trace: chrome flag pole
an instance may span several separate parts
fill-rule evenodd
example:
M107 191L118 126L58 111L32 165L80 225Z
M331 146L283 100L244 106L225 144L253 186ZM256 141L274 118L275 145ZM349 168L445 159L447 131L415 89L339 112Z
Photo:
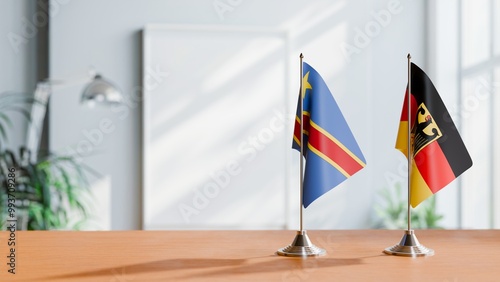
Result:
M411 201L411 178L413 159L413 152L412 132L412 122L411 99L412 95L411 84L411 55L407 54L408 64L408 78L407 107L408 128L407 135L407 148L408 170L408 187L407 220L408 227L399 244L386 248L383 252L387 254L393 255L414 257L423 256L430 256L434 255L434 251L420 244L414 232L411 228L411 209L410 205Z
M315 246L310 240L305 229L303 229L303 197L304 163L304 151L303 134L304 130L303 117L303 102L305 94L305 90L303 88L303 55L301 52L300 56L300 88L299 92L300 114L300 186L300 229L297 233L292 244L278 250L276 254L283 256L303 257L314 256L318 256L326 254L325 250Z

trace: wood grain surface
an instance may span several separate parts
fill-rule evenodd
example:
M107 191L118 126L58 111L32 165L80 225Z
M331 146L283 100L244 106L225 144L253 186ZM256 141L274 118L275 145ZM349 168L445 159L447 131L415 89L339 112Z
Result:
M49 231L16 231L16 274L7 273L10 248L7 244L10 232L0 232L0 281L197 281L428 281L451 282L474 281L500 281L500 230L415 230L416 235L422 244L436 251L433 257L408 258L382 254L383 249L398 243L403 234L403 230L364 230L308 231L309 236L315 244L327 250L327 255L315 258L295 258L276 256L276 250L291 243L296 231L275 231L103 231L99 232Z

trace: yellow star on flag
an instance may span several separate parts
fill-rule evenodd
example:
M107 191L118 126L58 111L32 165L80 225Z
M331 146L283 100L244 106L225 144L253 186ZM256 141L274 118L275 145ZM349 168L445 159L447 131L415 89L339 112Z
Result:
M309 76L310 72L308 72L304 75L302 83L302 98L303 100L307 89L312 89L312 87L310 83L308 81Z

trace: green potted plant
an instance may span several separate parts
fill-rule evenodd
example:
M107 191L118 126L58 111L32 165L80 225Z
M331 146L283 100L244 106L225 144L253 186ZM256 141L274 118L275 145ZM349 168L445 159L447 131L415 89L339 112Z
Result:
M16 112L24 116L27 120L31 121L29 108L35 101L31 98L21 95L8 93L0 95L0 200L5 204L0 212L1 218L0 223L4 226L8 218L16 217L18 221L18 229L35 230L78 229L88 216L87 204L90 194L86 173L93 170L77 162L73 156L67 156L52 154L46 154L37 158L31 158L31 152L23 146L19 146L17 151L10 150L4 145L9 135L8 130L12 128L12 122L8 111ZM9 210L8 206L14 202L16 206Z
M402 192L401 183L397 182L394 188L390 189L385 189L381 191L379 201L375 206L375 210L377 218L374 225L375 228L398 229L407 229L407 197ZM440 221L443 219L443 215L436 212L436 200L435 196L432 196L411 211L411 222L412 228L419 229L441 229Z

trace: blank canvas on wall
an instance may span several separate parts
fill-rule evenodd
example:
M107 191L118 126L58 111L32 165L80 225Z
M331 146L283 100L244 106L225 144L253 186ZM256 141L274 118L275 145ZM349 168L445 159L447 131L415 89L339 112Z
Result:
M291 137L290 131L291 123L286 114L288 101L287 38L285 32L239 28L190 26L148 25L143 32L143 203L143 229L273 229L284 228L286 223L286 187L288 168L286 161L290 151Z

